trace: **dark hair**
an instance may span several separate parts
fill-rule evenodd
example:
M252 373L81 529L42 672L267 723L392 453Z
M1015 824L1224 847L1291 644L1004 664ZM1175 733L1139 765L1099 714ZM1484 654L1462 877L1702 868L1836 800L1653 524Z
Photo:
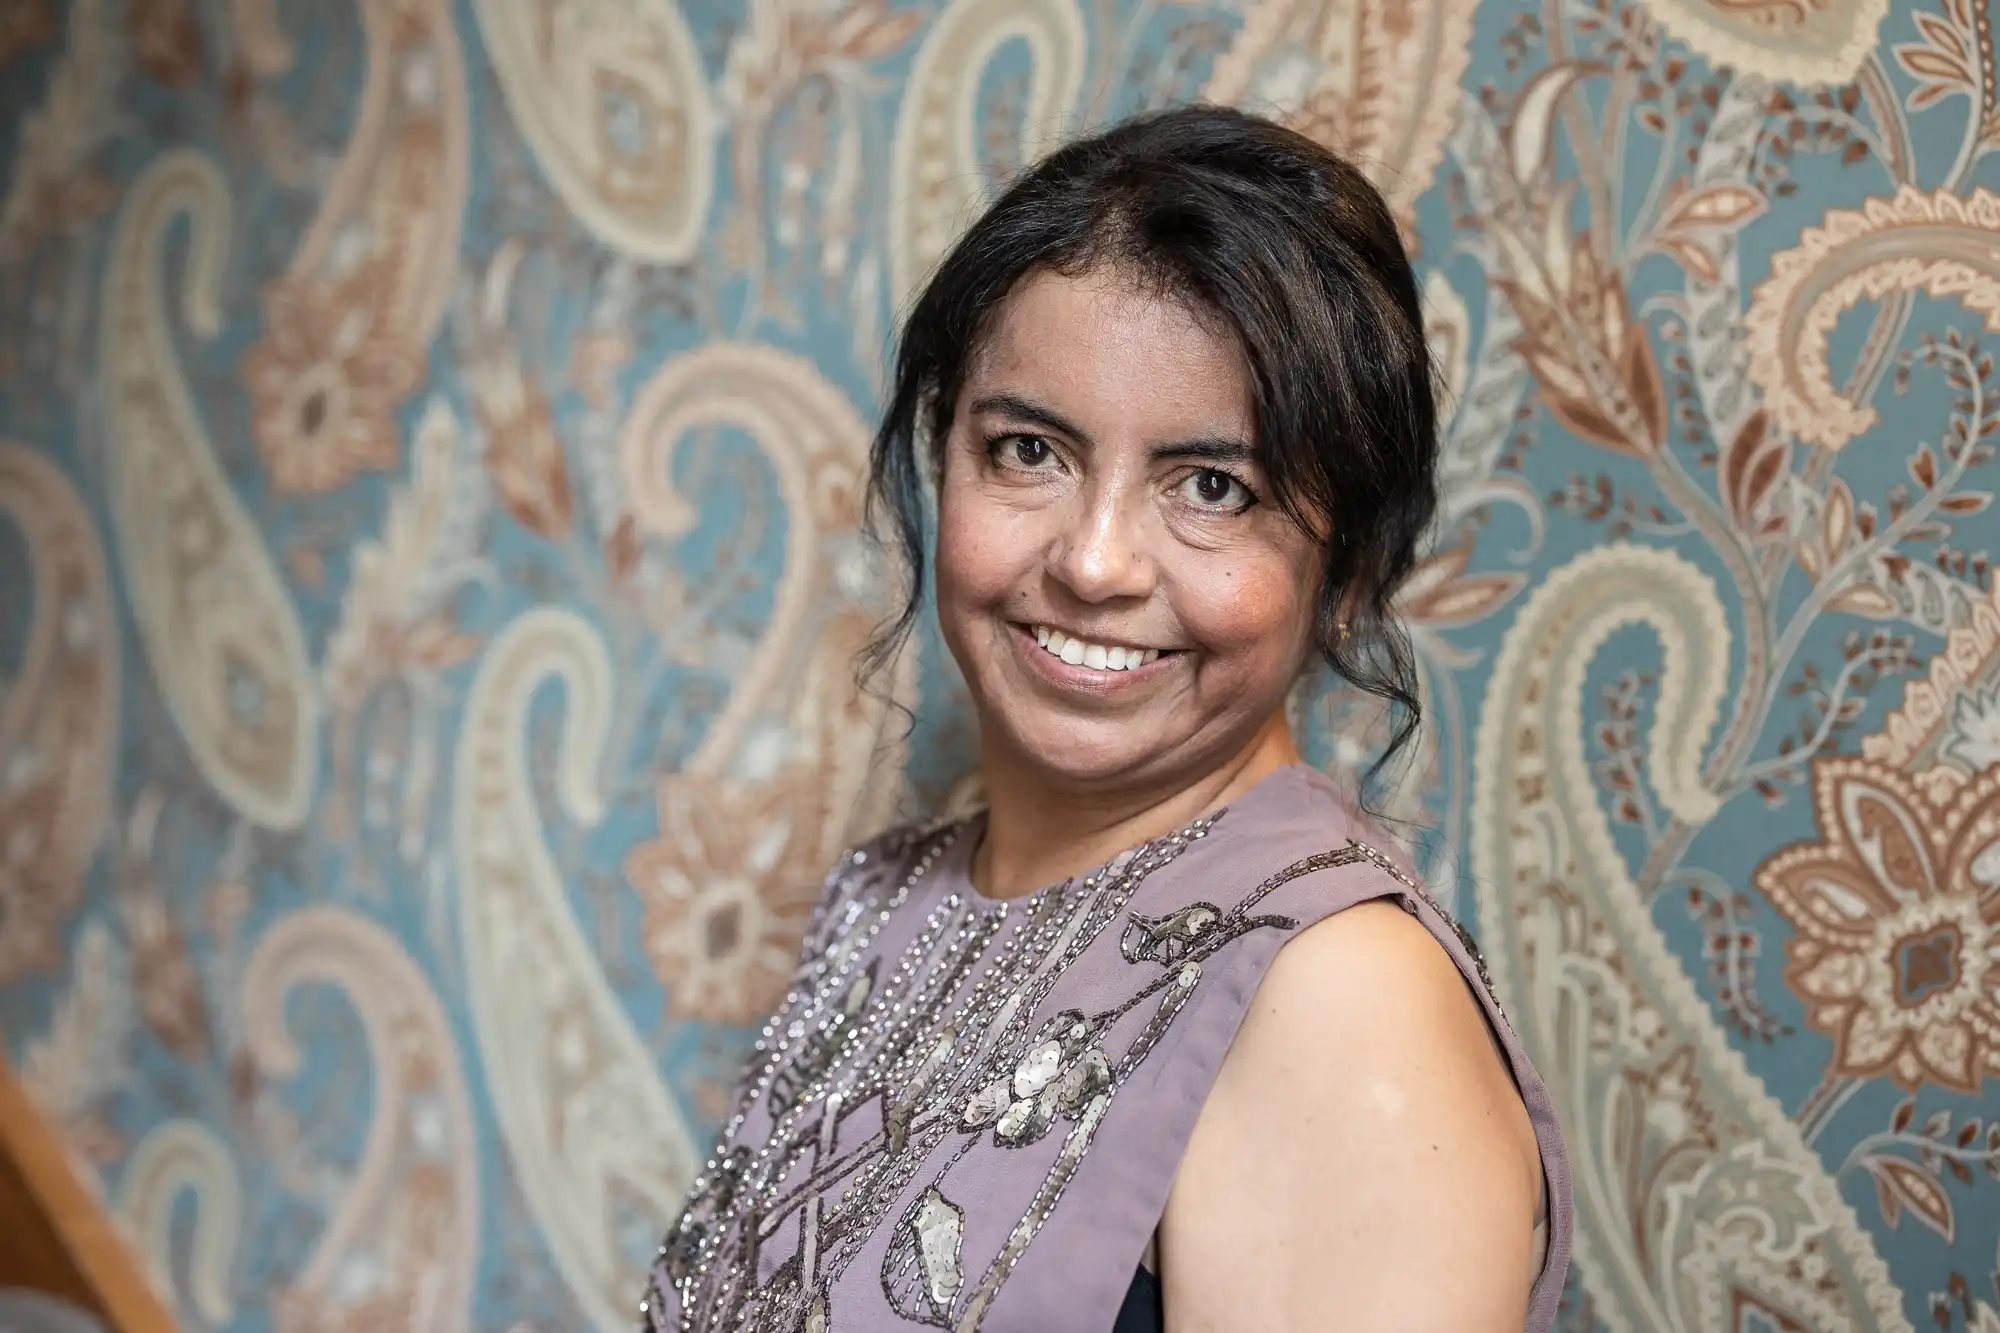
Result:
M1388 744L1368 772L1371 781L1413 735L1422 717L1413 652L1390 607L1435 511L1436 410L1416 282L1395 221L1378 191L1357 169L1314 141L1270 121L1230 108L1191 106L1138 117L1060 149L1017 178L953 246L920 294L898 338L891 397L872 446L868 526L897 546L908 571L907 600L870 648L863 670L873 672L896 652L914 624L924 592L924 471L936 468L965 374L998 309L1024 277L1042 269L1070 276L1113 268L1222 321L1239 341L1251 378L1260 460L1274 503L1322 541L1323 575L1315 638L1324 660L1340 677L1386 702L1395 721Z

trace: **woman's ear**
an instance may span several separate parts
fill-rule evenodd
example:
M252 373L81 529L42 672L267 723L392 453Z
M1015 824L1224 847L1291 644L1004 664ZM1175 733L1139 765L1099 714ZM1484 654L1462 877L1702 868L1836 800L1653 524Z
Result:
M1365 610L1364 578L1357 578L1349 581L1332 599L1332 627L1337 641L1344 641L1362 621Z

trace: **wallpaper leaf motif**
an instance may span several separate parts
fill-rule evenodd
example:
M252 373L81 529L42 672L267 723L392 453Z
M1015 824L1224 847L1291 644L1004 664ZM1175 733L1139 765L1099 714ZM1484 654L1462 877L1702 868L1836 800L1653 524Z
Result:
M66 39L48 75L46 93L40 104L21 117L12 149L9 180L0 212L0 263L13 270L25 262L35 244L49 233L83 223L108 208L116 197L116 187L97 169L95 160L121 126L115 98L129 53L114 25L107 21L104 0L81 0L70 13ZM0 39L0 68L56 34L54 0L9 8Z
M0 924L0 983L59 967L66 919L79 904L83 875L96 850L110 808L116 736L111 710L119 689L117 633L108 572L94 525L80 498L61 472L27 447L0 438L0 508L27 540L32 581L25 600L32 614L0 703Z
M455 604L458 593L478 580L477 545L489 492L469 484L463 425L447 400L436 394L425 403L410 444L411 476L390 495L379 537L360 538L352 547L352 572L324 650L320 674L330 718L331 777L321 818L337 833L352 833L354 821L350 806L365 709L381 690L399 684L417 698L431 698L441 690L441 676L475 657L481 640L462 628ZM420 780L407 786L403 850L413 853L421 843L428 785ZM429 746L429 732L418 732L417 743ZM429 765L411 775L422 779Z
M121 946L101 918L84 923L72 944L76 981L56 999L44 1034L27 1042L17 1063L18 1076L43 1112L65 1133L81 1155L117 1157L127 1150L95 1116L105 1101L123 1091L130 1069L130 1040L135 1008L127 977L130 965L121 955Z
M1810 84L1837 84L1851 79L1876 45L1878 28L1890 8L1888 0L1813 0L1809 3L1718 3L1714 0L1649 0L1648 7L1665 29L1708 60L1766 78Z
M2000 598L1992 568L2000 387L2000 95L1990 7L1970 0L1251 0L741 0L353 0L15 0L0 10L0 328L0 516L0 1027L15 1062L195 1329L629 1329L645 1266L688 1184L835 855L867 832L977 799L961 683L926 636L864 689L852 676L894 580L857 528L893 320L984 198L1063 138L1131 111L1205 96L1258 108L1351 155L1386 193L1415 256L1441 388L1441 519L1402 599L1428 717L1389 809L1426 829L1425 866L1475 922L1504 1001L1549 1079L1575 1146L1582 1229L1565 1330L2000 1330L2000 1009ZM1380 736L1373 704L1316 679L1292 703L1311 760L1352 775Z
M264 288L265 336L246 354L241 373L254 403L253 427L276 489L311 492L336 489L357 472L388 467L400 454L393 413L421 382L427 346L443 312L459 252L461 211L467 190L468 118L461 53L447 0L361 0L368 72L352 134L319 209L285 274Z

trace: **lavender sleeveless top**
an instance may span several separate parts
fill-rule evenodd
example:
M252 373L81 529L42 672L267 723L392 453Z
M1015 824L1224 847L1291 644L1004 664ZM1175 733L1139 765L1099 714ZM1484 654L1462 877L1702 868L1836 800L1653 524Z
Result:
M1474 947L1327 777L1298 765L1272 774L1232 806L1072 880L1003 903L980 896L968 878L980 821L889 835L845 857L829 878L785 1004L762 1033L719 1141L655 1264L642 1315L648 1333L887 1333L926 1326L989 1333L1107 1333L1160 1217L1199 1111L1263 975L1279 948L1305 926L1364 900L1395 899L1431 931L1471 983L1510 1062L1541 1148L1547 1229L1525 1328L1551 1330L1571 1251L1572 1205L1566 1156L1549 1096L1493 1000Z

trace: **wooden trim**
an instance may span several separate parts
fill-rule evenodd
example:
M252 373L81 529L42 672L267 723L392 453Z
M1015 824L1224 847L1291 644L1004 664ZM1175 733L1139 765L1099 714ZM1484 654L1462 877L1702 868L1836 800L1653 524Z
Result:
M70 1261L73 1274L55 1273L43 1289L76 1301L82 1295L117 1333L177 1333L178 1325L154 1288L144 1268L75 1171L62 1140L13 1075L0 1050L0 1155L29 1195L49 1233ZM78 1279L87 1290L81 1294L72 1289Z

